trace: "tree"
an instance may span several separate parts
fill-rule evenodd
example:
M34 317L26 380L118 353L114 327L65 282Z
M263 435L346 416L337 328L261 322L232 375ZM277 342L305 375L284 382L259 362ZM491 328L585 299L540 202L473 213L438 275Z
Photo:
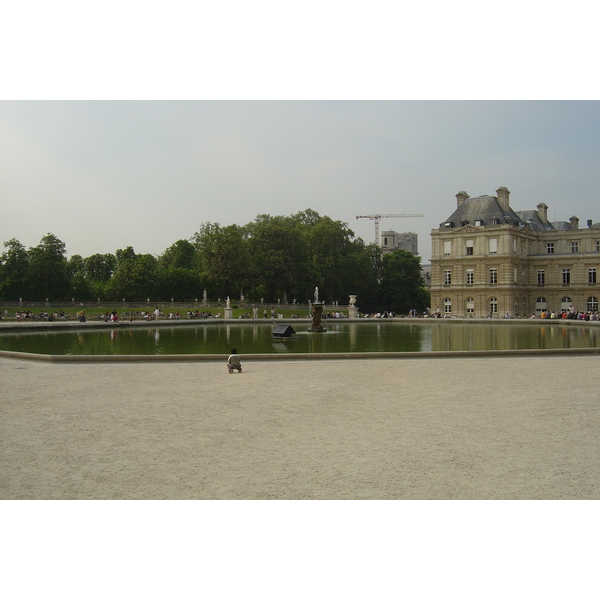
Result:
M70 294L72 298L74 298L78 301L92 300L94 291L90 280L87 278L84 259L79 255L73 255L68 261L67 265L71 288Z
M85 275L90 281L96 283L100 282L107 283L117 268L117 259L115 255L109 253L107 254L94 254L84 259Z
M164 301L168 301L172 298L178 301L193 301L197 298L201 298L203 294L204 282L196 271L190 269L180 268L170 268L166 270L158 270L157 275L157 288L156 292L157 298Z
M351 254L358 248L353 243L354 233L342 222L333 220L327 216L321 217L308 228L308 235L312 256L313 272L318 273L319 288L322 292L323 300L330 302L342 300L347 297L349 284L353 279Z
M199 263L201 272L210 296L215 297L233 296L236 292L244 290L249 282L249 268L250 260L247 241L247 228L236 225L224 227L217 223L205 223L192 239L199 256Z
M309 254L307 240L301 228L289 217L259 215L253 223L248 226L249 232L248 246L251 257L251 267L250 271L254 285L249 291L251 297L260 293L268 302L274 302L287 296L289 300L294 297L303 298L306 293L306 287L310 285L308 277Z
M122 299L129 301L135 300L131 284L136 257L134 249L130 246L126 248L117 250L115 254L117 263L116 268L110 279L106 284L105 291L107 299L118 301Z
M380 310L391 310L397 313L408 313L412 308L422 312L429 305L428 294L424 287L420 263L421 258L409 252L402 250L396 250L391 253L383 256L380 286Z
M165 270L173 268L180 268L194 270L197 265L197 254L196 249L190 241L181 239L176 242L166 249L159 258L158 265L160 270Z
M38 300L48 298L54 301L71 299L69 297L71 289L67 264L65 244L52 233L49 233L41 239L39 246L29 249L32 287L32 297Z
M15 238L4 243L5 251L0 258L0 299L10 301L17 301L19 298L30 299L31 290L29 280L30 266L28 253L24 246Z

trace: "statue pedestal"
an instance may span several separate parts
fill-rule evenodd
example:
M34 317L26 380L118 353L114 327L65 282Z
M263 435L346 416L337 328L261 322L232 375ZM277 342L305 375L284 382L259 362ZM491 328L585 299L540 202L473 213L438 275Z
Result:
M357 318L358 316L358 310L356 306L354 305L349 305L348 308L348 317L351 318Z
M227 319L232 319L233 317L233 309L230 307L226 307L224 310L224 318Z
M321 333L326 331L321 325L321 317L323 310L323 302L316 302L311 305L312 327L307 331L311 332L316 332Z

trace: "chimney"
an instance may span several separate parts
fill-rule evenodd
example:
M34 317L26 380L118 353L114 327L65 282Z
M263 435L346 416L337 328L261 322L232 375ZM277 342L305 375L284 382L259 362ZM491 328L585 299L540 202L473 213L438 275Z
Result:
M541 203L539 204L538 204L536 208L537 208L538 215L542 221L542 222L546 223L548 222L547 215L547 211L548 207L545 203Z
M457 207L460 207L463 202L470 197L469 196L465 191L460 191L456 194L457 202Z
M509 203L509 199L510 191L506 187L502 186L496 191L499 204L503 211L508 211L510 208Z
M578 230L579 228L579 220L576 216L572 216L569 220L571 225L571 229L574 230Z

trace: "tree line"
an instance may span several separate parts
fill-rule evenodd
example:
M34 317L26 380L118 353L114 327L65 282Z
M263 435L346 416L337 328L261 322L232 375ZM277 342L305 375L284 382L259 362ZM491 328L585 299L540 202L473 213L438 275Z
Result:
M349 294L357 294L359 307L364 311L387 310L406 312L412 309L423 310L429 305L429 295L423 284L419 257L400 250L384 255L376 244L366 244L351 231L346 224L309 209L290 216L258 215L254 221L243 226L206 223L188 240L178 240L158 256L151 254L137 254L131 246L106 254L94 254L85 258L79 255L67 256L65 243L51 233L46 234L37 246L27 249L15 238L4 243L4 251L0 258L0 301L70 301L145 302L148 298L153 302L192 302L203 297L205 289L209 300L244 297L249 302L294 302L304 304L313 299L315 286L319 288L320 299L328 303L348 304Z

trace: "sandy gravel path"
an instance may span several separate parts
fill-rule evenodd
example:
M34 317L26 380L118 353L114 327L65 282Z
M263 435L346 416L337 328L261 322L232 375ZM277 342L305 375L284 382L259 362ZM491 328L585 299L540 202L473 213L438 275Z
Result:
M414 360L246 361L243 374L228 375L225 363L52 364L0 358L0 499L600 499L600 394L597 382L598 356Z

